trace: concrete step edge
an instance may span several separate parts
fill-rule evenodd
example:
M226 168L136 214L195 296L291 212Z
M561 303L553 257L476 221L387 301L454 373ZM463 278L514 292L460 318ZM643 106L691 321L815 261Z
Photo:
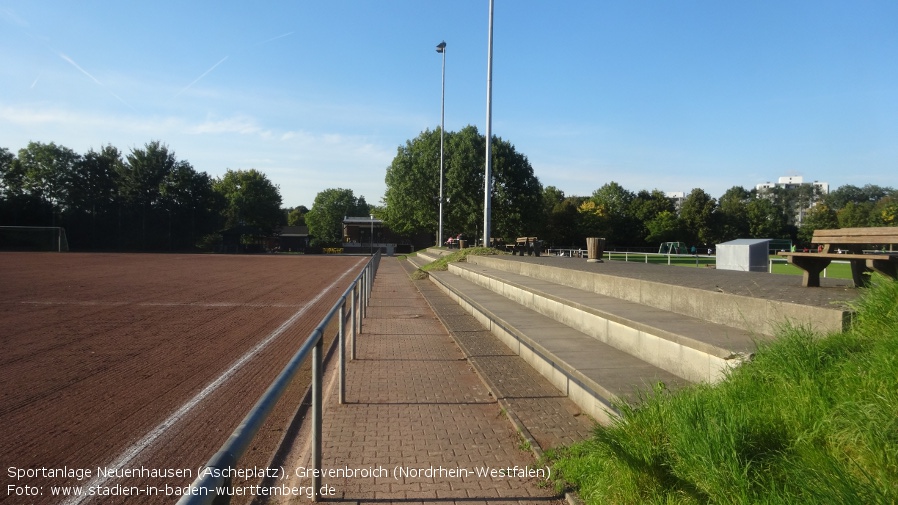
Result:
M416 255L413 256L406 256L406 260L411 264L417 269L419 269L430 262L426 261L420 258Z
M415 257L421 259L426 263L431 263L437 260L439 258L437 257L432 255L428 252L422 251L418 251Z
M537 288L507 279L501 275L528 277L508 272L499 271L478 265L464 264L452 264L448 267L450 272L534 311L559 322L646 362L694 382L717 382L724 376L727 370L749 359L754 349L754 343L750 340L744 342L747 332L656 308L644 306L643 310L680 320L708 331L723 331L738 337L741 345L733 349L725 348L653 325L545 292ZM640 305L615 298L617 304ZM583 291L586 296L612 298ZM582 291L571 286L559 285L567 289ZM525 296L513 296L516 289ZM635 331L626 330L611 325L619 325ZM665 349L670 356L664 354Z
M427 253L430 255L438 258L444 256L451 254L458 251L458 249L453 249L451 250L432 247L426 249Z
M773 300L730 293L722 289L711 291L656 282L649 279L617 277L605 273L566 269L562 264L565 260L557 265L544 265L507 259L500 256L478 256L469 258L468 262L541 280L548 281L666 310L695 318L763 334L771 337L776 335L784 325L805 326L822 333L846 330L850 321L850 311L840 307L821 307L780 300ZM633 283L637 289L625 289Z
M599 422L608 422L618 414L613 406L619 397L603 385L572 366L540 343L538 337L533 337L508 318L495 313L491 308L477 301L466 291L476 289L488 292L487 289L447 272L432 272L429 278L433 282L515 352L524 359L555 386ZM677 387L686 381L666 374L662 369L657 369L672 387ZM584 342L600 346L611 347L582 333ZM552 321L568 331L577 331L560 323ZM521 306L520 310L539 314ZM641 361L635 357L630 356L633 361ZM502 296L491 292L490 296ZM634 389L640 384L633 382ZM459 287L460 283L468 286Z

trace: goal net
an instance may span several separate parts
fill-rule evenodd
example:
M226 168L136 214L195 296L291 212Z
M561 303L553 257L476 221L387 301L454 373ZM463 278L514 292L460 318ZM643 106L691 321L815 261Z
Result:
M69 250L65 229L61 227L15 226L0 226L0 250L9 251L50 251L65 252Z

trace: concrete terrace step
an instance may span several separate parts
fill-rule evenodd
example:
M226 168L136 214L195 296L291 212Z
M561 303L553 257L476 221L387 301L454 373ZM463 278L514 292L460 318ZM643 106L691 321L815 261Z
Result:
M726 370L739 363L754 351L757 340L769 338L748 331L710 322L660 309L540 279L474 264L456 263L449 266L450 272L606 344L675 375L692 382L716 382L722 378Z
M840 281L820 289L802 288L799 277L761 273L698 269L608 261L604 263L588 263L580 260L545 257L538 258L507 256L470 256L466 262L536 278L716 323L773 336L784 324L806 327L822 333L845 331L849 325L851 312L847 305L857 296L857 290Z
M415 255L407 257L408 260L418 268L420 268L424 265L436 261L441 257L451 254L457 251L457 249L450 250L433 247L417 251Z
M429 256L435 257L439 258L439 257L448 255L458 251L458 249L444 249L432 247L426 250Z
M417 252L414 256L409 256L408 259L419 268L422 266L437 260L438 258L430 253L428 250L422 250Z
M687 383L683 379L559 322L450 272L430 272L430 279L501 340L596 420L607 423L615 413L613 402L618 398L629 398L641 391L656 387L660 382L669 388L675 388Z

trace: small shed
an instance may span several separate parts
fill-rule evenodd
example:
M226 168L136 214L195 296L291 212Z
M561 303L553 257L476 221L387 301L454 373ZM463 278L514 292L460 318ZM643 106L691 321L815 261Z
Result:
M278 233L278 241L277 245L280 252L304 252L309 244L309 232L307 226L283 226Z
M716 245L716 269L725 270L760 272L768 272L769 253L768 246L770 239L737 239Z

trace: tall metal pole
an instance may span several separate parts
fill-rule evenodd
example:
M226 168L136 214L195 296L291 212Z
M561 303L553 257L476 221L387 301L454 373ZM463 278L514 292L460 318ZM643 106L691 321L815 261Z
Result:
M490 241L490 222L492 218L492 211L490 207L490 198L492 194L493 176L493 151L492 147L493 139L493 27L493 0L490 0L490 31L486 62L486 167L484 171L483 182L483 247L489 247Z
M444 40L437 47L437 52L442 54L441 116L440 130L440 170L439 193L439 226L436 247L443 246L443 204L444 198L443 194L444 172L444 121L445 99L445 78L446 44Z

